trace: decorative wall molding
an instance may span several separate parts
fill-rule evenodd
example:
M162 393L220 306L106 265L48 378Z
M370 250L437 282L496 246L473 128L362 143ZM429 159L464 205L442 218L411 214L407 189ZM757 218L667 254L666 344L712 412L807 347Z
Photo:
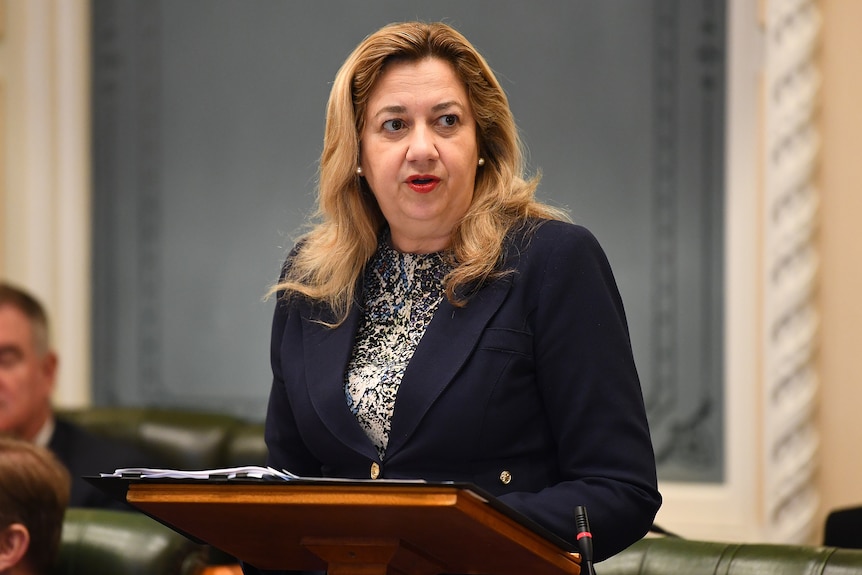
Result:
M165 312L161 295L165 289L163 256L164 244L162 231L165 217L161 175L162 155L161 109L162 103L161 91L162 69L161 12L157 2L135 3L134 38L136 49L136 67L139 79L136 88L137 113L132 120L136 125L134 146L137 154L136 194L137 216L136 268L142 272L139 278L139 303L137 307L137 371L139 386L144 397L170 397L176 395L175 390L165 384L163 355L162 351L163 327L162 316Z
M678 353L677 283L678 235L678 128L677 121L678 97L679 19L677 2L673 0L655 2L654 30L653 113L654 122L653 145L652 217L654 221L652 237L653 265L651 315L651 354L654 359L650 375L652 390L645 398L652 427L656 426L673 415L678 383L677 357ZM672 434L668 446L657 445L657 459L661 461L674 456L673 440L676 434Z
M702 0L696 4L676 0L658 0L653 3L652 113L651 250L650 354L651 370L642 374L646 389L645 400L661 479L719 484L723 479L726 462L722 427L724 410L723 327L724 179L723 175L726 71L726 10L723 0Z
M809 542L815 528L814 521L819 501L815 480L819 440L814 418L818 381L815 359L819 318L814 299L818 262L814 232L819 198L813 179L819 150L819 139L815 119L820 78L815 56L821 21L817 0L772 0L765 7L765 70L763 82L764 135L762 231L763 235L762 378L762 463L765 534L770 541Z

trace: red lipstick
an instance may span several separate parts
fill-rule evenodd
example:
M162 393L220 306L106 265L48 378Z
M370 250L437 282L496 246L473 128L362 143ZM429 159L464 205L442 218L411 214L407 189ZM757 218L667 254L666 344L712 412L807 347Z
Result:
M407 181L408 186L414 191L418 193L428 193L435 189L440 180L437 176L421 174L419 175L413 175L408 178Z

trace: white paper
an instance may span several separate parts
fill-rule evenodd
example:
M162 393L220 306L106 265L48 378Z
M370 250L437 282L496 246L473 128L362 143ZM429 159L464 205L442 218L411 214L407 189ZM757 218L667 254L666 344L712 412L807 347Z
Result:
M165 478L176 479L240 479L244 478L292 480L300 478L296 475L284 470L278 470L270 467L250 466L200 470L183 470L137 467L116 469L113 473L100 473L101 477Z

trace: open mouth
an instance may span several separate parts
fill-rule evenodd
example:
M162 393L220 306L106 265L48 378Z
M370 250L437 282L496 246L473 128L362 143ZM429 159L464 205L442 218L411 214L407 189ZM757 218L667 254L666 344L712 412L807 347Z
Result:
M427 193L435 189L440 180L439 178L427 175L418 175L408 178L407 183L412 190L419 193Z

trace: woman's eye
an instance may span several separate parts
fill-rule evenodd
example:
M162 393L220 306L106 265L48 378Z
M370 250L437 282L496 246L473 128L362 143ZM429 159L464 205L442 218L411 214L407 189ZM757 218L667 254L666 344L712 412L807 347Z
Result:
M448 114L443 116L438 120L441 126L448 127L452 127L457 125L459 119L457 115L453 114Z
M393 119L387 121L383 123L383 129L387 131L393 132L402 130L405 126L405 124L402 120L398 119Z

